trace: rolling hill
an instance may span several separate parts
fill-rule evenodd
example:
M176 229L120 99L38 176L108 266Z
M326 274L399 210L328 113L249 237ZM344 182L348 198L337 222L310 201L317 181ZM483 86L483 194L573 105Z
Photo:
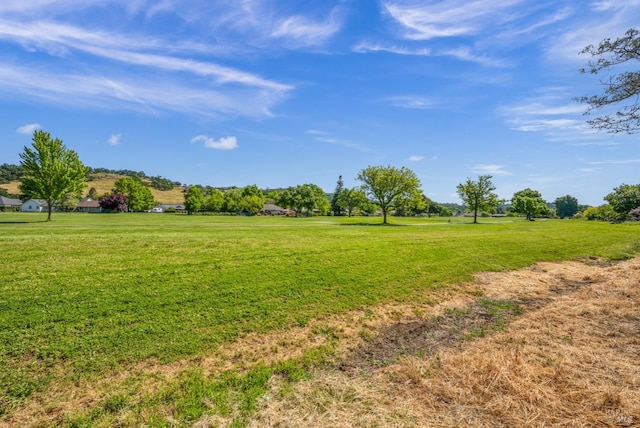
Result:
M99 195L109 193L118 179L125 177L124 175L105 173L97 173L90 176L92 180L87 182L87 186L83 192L83 196L86 196L90 189L94 187ZM156 201L161 204L178 203L184 203L183 186L175 186L172 190L164 191L153 188L150 188L153 195ZM8 183L0 184L0 187L5 189L12 194L19 194L19 181L13 181ZM149 179L143 179L143 182L149 183Z

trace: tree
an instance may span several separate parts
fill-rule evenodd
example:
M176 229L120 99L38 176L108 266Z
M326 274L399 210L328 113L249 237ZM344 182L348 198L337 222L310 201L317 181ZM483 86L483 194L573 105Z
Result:
M600 80L605 92L601 95L577 97L577 101L588 104L585 114L589 114L593 111L600 111L608 107L624 102L630 102L615 112L594 118L587 121L589 125L599 130L604 130L610 133L618 133L623 132L631 134L640 130L640 106L637 99L640 94L640 71L631 69L610 77L606 80ZM584 48L581 52L583 54L587 53L599 58L595 61L589 61L587 67L579 70L583 73L597 74L614 66L640 60L640 32L632 28L627 31L624 36L613 41L608 38L603 40L597 47L590 45Z
M417 189L413 192L412 192L408 199L405 199L399 202L396 211L396 215L408 216L411 215L419 215L430 212L429 211L432 201Z
M339 204L338 199L340 194L344 188L344 183L342 179L342 175L340 175L338 179L336 187L332 197L331 204L331 209L333 212L334 216L342 215L342 209L343 207Z
M612 192L604 197L604 198L609 204L617 215L617 219L625 219L630 211L640 206L640 184L632 185L623 184L618 187L614 188Z
M330 204L324 191L318 186L314 184L305 184L294 187L290 187L280 192L277 204L283 207L293 209L297 216L306 210L307 216L311 215L316 209L325 214L330 208Z
M88 192L87 195L87 197L93 199L91 200L96 200L100 197L99 196L95 187L91 187Z
M128 212L128 202L126 196L121 193L114 193L107 196L100 198L99 203L100 206L103 210L113 212Z
M394 208L400 203L410 198L413 193L420 188L420 181L414 172L407 168L403 167L399 169L391 166L369 166L358 173L357 179L363 183L362 188L366 195L379 206L383 214L383 224L387 224L387 216L389 211Z
M224 205L224 196L223 192L219 189L213 189L205 198L204 209L211 212L222 212Z
M350 218L356 209L360 208L367 202L367 198L365 194L361 189L357 188L350 189L342 189L338 195L336 202L336 207L342 212L346 212Z
M264 193L255 185L250 185L242 188L242 194L241 198L239 202L239 208L240 210L249 214L254 215L261 211L264 207L265 199Z
M254 215L260 212L264 207L264 197L257 195L246 195L241 198L239 205L240 210L250 215Z
M144 185L139 177L123 177L115 182L111 193L121 193L127 197L129 210L134 211L148 211L152 209L155 204L153 195L148 187Z
M204 204L204 196L199 186L190 186L188 190L185 194L184 200L185 208L189 215L200 210Z
M316 209L324 215L330 208L330 204L324 191L318 186L314 184L304 184L296 188L300 196L302 208L306 209L307 216L311 215Z
M598 207L588 207L582 212L582 217L588 220L594 220L611 221L616 219L617 215L613 209L610 204L605 204Z
M65 212L73 211L76 209L80 199L81 199L81 193L79 192L77 193L68 193L62 196L62 197L55 201L54 205L57 210L62 211L67 211Z
M437 205L437 215L444 217L451 217L453 214L452 210L449 208L445 206L441 205Z
M295 187L290 187L284 190L280 193L276 203L282 207L291 209L296 212L296 217L302 212L303 206L302 199L300 194L298 190L299 186Z
M52 139L50 134L41 130L35 130L33 136L32 148L24 147L24 152L19 155L21 159L21 166L23 170L20 187L21 192L33 198L42 199L47 202L48 210L47 222L51 220L51 215L54 203L68 194L81 193L85 185L85 181L88 168L83 165L76 152L67 148L59 138Z
M468 178L466 182L462 183L457 186L457 192L463 203L466 207L472 211L474 215L474 219L473 224L477 223L477 215L479 211L482 211L494 209L501 202L496 194L494 193L495 187L491 181L492 175L481 175L476 182Z
M578 211L578 199L570 195L566 195L555 200L556 210L557 216L561 218L565 218L574 216Z
M238 188L232 188L224 192L224 211L230 213L236 213L241 210L240 205L240 201L242 198L242 189Z
M544 213L548 210L546 203L542 198L540 192L527 188L514 194L511 201L511 205L510 209L512 213L524 214L528 220L532 220L534 217Z

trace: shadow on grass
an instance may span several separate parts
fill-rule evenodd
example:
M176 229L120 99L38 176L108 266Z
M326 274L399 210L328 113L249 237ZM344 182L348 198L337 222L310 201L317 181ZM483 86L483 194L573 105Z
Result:
M45 223L48 221L46 220L39 220L35 221L0 221L0 224L24 224L41 223Z
M371 223L361 222L358 222L354 223L341 223L340 226L362 226L383 227L406 227L410 225L403 224L381 223Z

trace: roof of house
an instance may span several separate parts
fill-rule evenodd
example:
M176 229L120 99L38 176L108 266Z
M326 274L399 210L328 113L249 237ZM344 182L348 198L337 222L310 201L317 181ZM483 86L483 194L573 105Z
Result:
M0 196L0 206L20 206L22 205L22 201L18 199L9 198L4 196Z
M170 208L181 209L185 209L185 206L182 204L159 204L161 205L157 205L153 208L160 208L165 209Z
M26 202L33 201L39 205L43 207L47 207L48 205L46 201L41 199L30 199Z
M286 210L274 204L264 204L263 211L284 211Z
M78 203L77 207L80 208L96 208L100 207L99 201L96 201L89 198L86 199L88 200L84 200Z

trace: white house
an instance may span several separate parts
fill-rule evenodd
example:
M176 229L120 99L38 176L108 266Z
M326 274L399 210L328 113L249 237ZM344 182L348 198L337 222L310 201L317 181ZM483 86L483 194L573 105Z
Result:
M41 212L46 211L48 206L46 201L39 199L30 199L22 204L21 211L24 212Z

